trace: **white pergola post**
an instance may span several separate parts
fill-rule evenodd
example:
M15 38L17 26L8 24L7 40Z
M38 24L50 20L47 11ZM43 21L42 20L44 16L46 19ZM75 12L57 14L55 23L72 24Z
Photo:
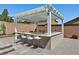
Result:
M64 23L62 19L61 18L62 24L62 29L63 39L64 37Z
M15 41L17 41L17 26L16 28L17 24L17 21L15 17L14 19L14 27L15 37Z
M48 14L47 19L47 29L48 35L52 36L51 35L51 10Z
M15 32L14 36L14 40L13 45L14 49L16 49L16 44L15 43L17 39L17 27L16 26L17 22L15 17L13 17L14 23L14 34Z

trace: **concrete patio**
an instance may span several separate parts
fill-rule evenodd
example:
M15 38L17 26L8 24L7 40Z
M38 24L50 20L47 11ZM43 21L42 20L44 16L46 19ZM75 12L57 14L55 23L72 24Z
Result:
M30 47L27 46L27 44L21 44L21 42L14 44L14 45L13 47L14 38L12 37L7 37L3 38L0 38L0 48L7 46L13 45L11 47L5 48L0 50L0 53L7 51L7 52L2 55L79 55L79 40L77 39L78 40L74 39L64 38L61 43L58 44L53 50L43 49L42 48L32 49L30 45ZM17 49L13 50L12 49L16 48ZM13 51L8 51L11 50L12 50Z

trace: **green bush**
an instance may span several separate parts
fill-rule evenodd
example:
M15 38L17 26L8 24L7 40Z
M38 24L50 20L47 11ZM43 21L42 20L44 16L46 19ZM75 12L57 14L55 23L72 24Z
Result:
M5 24L3 23L0 25L1 29L0 27L0 32L4 32L1 34L5 34L6 28Z

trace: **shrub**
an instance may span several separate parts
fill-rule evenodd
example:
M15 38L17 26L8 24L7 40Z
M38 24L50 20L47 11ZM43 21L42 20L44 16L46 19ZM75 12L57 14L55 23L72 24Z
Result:
M78 39L78 36L76 35L72 35L72 37L70 38L77 39Z

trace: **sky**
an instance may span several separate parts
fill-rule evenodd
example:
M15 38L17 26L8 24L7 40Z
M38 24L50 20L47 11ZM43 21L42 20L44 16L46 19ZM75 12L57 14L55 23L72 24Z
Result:
M66 22L71 20L77 17L79 17L79 4L54 4L51 6L54 6L64 17L64 22ZM29 10L30 10L37 7L43 6L43 4L0 4L0 15L2 13L3 9L6 9L4 8L8 9L9 14L10 16L14 16L15 14Z

